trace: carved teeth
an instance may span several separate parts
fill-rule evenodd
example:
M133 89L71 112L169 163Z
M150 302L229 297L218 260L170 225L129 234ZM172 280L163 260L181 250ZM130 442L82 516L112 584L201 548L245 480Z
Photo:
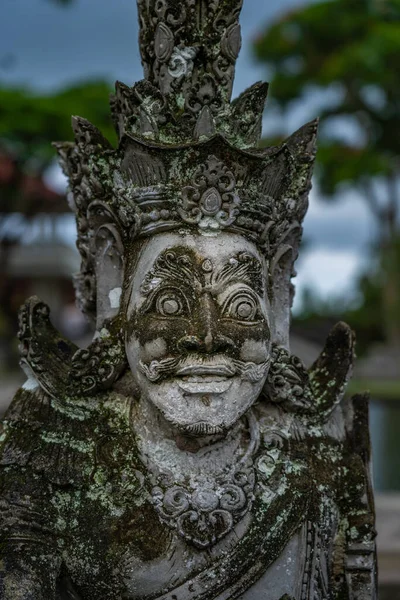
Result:
M228 377L216 376L208 376L204 375L206 376L190 376L182 377L182 380L186 382L194 383L209 382L217 382L226 381Z
M219 377L232 377L236 372L236 368L225 365L189 365L179 369L176 374L180 376L191 375L201 376L201 380L204 380L204 376L212 376L212 378Z

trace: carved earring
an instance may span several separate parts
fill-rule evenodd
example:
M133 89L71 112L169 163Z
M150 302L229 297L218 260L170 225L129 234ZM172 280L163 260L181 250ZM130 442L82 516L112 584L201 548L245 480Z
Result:
M91 204L89 212L94 223L96 219L99 225L93 238L92 252L95 264L97 308L96 315L96 334L88 348L76 351L72 357L68 391L86 395L109 389L127 367L127 363L123 335L122 319L120 315L120 303L124 273L124 248L115 216L102 202L96 201Z
M353 332L345 323L339 322L333 328L328 337L324 348L319 357L308 371L299 359L284 348L276 344L272 344L271 363L267 379L264 385L263 391L268 400L274 403L282 405L287 412L296 412L321 415L324 411L327 417L342 400L352 368L354 357L354 347L355 341Z
M272 284L270 291L271 309L274 316L274 321L273 342L288 349L289 345L289 334L290 314L294 293L294 287L291 282L291 278L295 275L294 264L297 254L297 250L301 233L301 229L298 223L294 223L281 234L276 243L277 250L270 260L269 271L269 279Z
M291 354L284 348L276 344L272 344L271 363L267 378L263 390L268 399L274 403L283 405L284 408L290 412L304 412L309 410L312 405L312 396L308 373L306 369L299 358Z
M115 225L109 223L101 225L96 233L95 240L95 253L97 297L97 304L96 327L97 331L101 330L105 321L109 322L119 314L124 272L124 250L118 230Z

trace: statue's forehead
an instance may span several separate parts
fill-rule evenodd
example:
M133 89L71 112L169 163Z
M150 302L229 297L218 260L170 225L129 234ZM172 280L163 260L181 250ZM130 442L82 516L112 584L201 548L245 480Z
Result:
M242 252L249 254L263 266L265 265L265 260L255 245L241 235L222 232L215 236L210 236L188 233L176 234L172 233L162 234L151 238L142 248L136 262L136 271L139 277L143 273L152 269L154 264L161 255L169 250L174 250L181 254L187 251L188 258L199 263L203 260L208 259L216 266L223 264L231 258Z

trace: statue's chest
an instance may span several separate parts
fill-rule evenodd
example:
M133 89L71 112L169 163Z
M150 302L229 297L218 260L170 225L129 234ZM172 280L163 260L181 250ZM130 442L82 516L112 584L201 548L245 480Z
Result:
M120 598L132 600L156 598L170 598L169 591L177 598L187 599L196 585L201 587L204 583L192 583L200 573L214 580L213 569L220 556L232 553L249 528L252 518L251 510L254 480L246 484L244 478L239 486L216 485L214 490L195 490L174 486L152 490L150 486L144 486L128 500L116 485L113 490L104 491L101 497L96 497L92 490L81 494L79 508L71 521L74 525L68 537L68 546L64 553L66 566L79 598L85 600L92 598L94 593L101 600ZM180 590L179 595L173 591Z
M123 578L125 597L134 600L156 598L167 600L186 600L191 597L195 598L206 589L210 590L210 598L214 597L213 589L216 583L216 578L218 559L221 555L234 553L238 544L248 530L251 520L250 513L222 540L207 550L200 550L188 543L178 534L167 528L168 543L163 553L159 556L150 560L146 560L132 547L125 551L118 567Z
M129 600L161 599L170 600L186 600L192 597L207 600L215 598L235 580L237 588L244 592L266 572L273 559L289 542L294 532L306 518L306 495L300 484L304 479L285 469L285 461L279 461L278 451L257 455L250 471L235 475L235 481L217 481L213 489L193 489L175 485L152 488L143 473L136 473L136 485L122 477L112 483L99 481L98 485L81 493L79 501L75 506L76 514L68 521L75 524L69 533L68 549L64 553L66 566L79 597L83 600L95 597L104 600L122 598Z
M79 502L69 521L73 525L65 538L66 544L63 549L64 561L71 580L79 600L88 600L95 597L104 600L120 598L136 598L140 588L135 582L135 573L143 573L147 565L157 564L167 556L171 545L171 534L169 529L161 523L146 493L142 491L132 494L130 500L125 497L115 488L106 490L101 498L94 496L92 490L81 490Z
M277 536L270 536L257 511L250 511L223 540L207 550L200 550L189 544L167 526L160 524L156 514L151 514L150 507L143 506L140 514L129 523L125 520L110 522L109 531L90 531L82 529L81 539L76 539L75 550L70 555L74 560L67 565L76 594L76 600L90 600L95 597L101 600L187 600L194 598L204 600L226 600L239 597L248 600L279 600L286 593L297 600L302 598L298 593L305 567L306 544L304 514L297 509L292 516L300 521L294 532L281 528ZM102 540L109 540L108 549L103 545L103 553L96 555L90 551ZM279 565L269 558L279 554ZM117 541L115 534L121 535Z

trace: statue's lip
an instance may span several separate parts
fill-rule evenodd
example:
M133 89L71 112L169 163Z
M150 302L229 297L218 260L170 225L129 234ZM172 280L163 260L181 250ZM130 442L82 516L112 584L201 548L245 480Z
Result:
M231 386L233 381L232 378L223 377L211 377L190 377L190 380L181 378L178 382L178 387L187 394L193 395L198 394L202 395L207 394L217 395L226 392Z
M200 376L233 377L237 371L235 369L226 365L187 365L177 370L176 375L182 377L191 375Z

